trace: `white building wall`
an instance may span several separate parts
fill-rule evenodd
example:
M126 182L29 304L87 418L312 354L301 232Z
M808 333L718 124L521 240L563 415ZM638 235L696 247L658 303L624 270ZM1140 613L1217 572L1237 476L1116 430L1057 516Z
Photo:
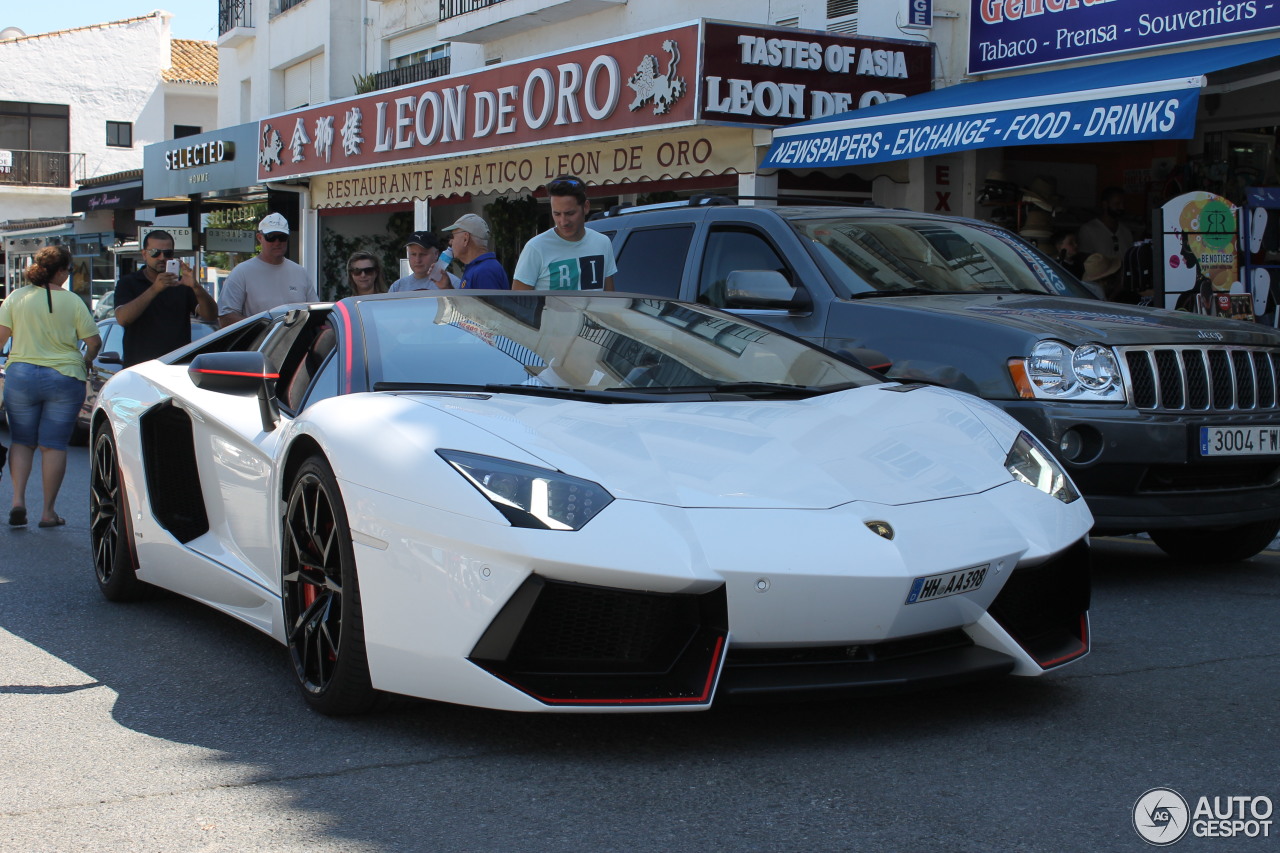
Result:
M162 138L166 140L174 138L173 129L175 125L200 127L202 132L217 129L218 88L214 86L200 86L168 83L164 88L164 106Z
M368 37L366 20L377 14L378 3L367 0L309 0L282 12L272 14L270 1L252 3L252 26L241 27L219 36L220 95L217 126L226 127L258 119L285 110L284 71L302 61L319 59L322 69L310 103L321 103L355 94L354 78L368 63L372 42ZM381 58L374 56L372 62L376 67Z
M438 24L440 0L308 0L273 17L269 1L253 3L251 26L239 28L220 37L220 76L219 127L239 124L283 111L283 71L301 61L322 54L325 58L326 101L354 95L354 76L387 70L393 57L389 45L392 39L419 30L430 45L445 42L430 33ZM801 29L827 29L827 0L658 0L637 0L580 15L567 22L545 23L525 9L549 5L543 0L508 0L471 14L499 18L521 17L520 32L492 41L454 39L451 44L451 71L458 74L500 61L510 61L688 21L700 17L771 25L795 19ZM903 28L909 0L862 0L858 21L860 36L925 40L929 34ZM962 3L966 0L935 0L935 5Z
M203 121L177 121L181 123L210 123L217 88L186 94L165 94L162 72L171 66L170 13L156 12L146 17L0 42L0 100L69 105L70 152L84 154L83 170L73 170L71 188L41 188L0 185L0 220L64 216L70 213L70 194L77 179L143 168L143 146L172 137L172 122L165 115L170 108L184 115L205 115ZM106 121L132 122L134 143L128 149L106 146Z

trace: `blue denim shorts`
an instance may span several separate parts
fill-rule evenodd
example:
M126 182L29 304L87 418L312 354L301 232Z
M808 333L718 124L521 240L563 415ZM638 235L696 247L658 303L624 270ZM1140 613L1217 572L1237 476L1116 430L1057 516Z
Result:
M86 381L69 377L52 368L21 362L11 362L5 367L4 403L13 444L57 450L65 450L73 433L78 415L86 395Z

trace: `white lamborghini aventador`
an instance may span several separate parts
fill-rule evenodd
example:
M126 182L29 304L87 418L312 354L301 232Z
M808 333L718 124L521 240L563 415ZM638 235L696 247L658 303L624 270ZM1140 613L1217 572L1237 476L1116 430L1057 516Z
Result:
M159 586L198 600L272 635L287 647L303 697L324 714L359 713L390 693L513 711L642 711L703 709L716 700L883 690L1007 674L1035 675L1082 657L1089 650L1088 509L1051 455L1004 413L974 397L934 387L896 383L786 335L706 307L627 294L431 291L289 307L257 315L164 358L122 371L103 388L92 421L92 544L98 583L108 599L123 601Z

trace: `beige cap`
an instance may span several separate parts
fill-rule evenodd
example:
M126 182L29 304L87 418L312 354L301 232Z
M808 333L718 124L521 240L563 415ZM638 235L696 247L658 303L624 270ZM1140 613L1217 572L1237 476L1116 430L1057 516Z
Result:
M460 230L475 236L487 243L490 236L490 231L486 222L479 215L472 213L468 213L460 217L455 223L442 229L444 231Z

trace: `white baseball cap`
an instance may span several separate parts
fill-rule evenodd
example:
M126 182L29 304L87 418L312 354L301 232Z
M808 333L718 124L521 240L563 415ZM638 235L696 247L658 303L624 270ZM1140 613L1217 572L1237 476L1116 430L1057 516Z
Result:
M270 213L258 223L258 231L264 234L277 233L290 234L290 229L287 221L280 213Z

